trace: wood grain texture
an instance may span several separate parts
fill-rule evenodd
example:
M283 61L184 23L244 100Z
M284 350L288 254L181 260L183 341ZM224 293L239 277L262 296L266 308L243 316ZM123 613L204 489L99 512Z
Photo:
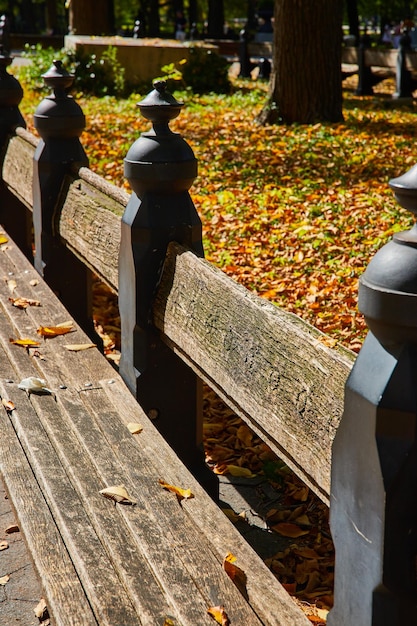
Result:
M19 416L23 412L30 424L36 423L36 416L29 402L17 394L15 386L5 381L15 379L15 373L10 379L11 370L7 368L8 361L2 349L0 349L0 394L2 398L15 401L20 408L19 415L15 412L10 417L4 408L0 409L1 438L0 451L0 466L2 475L6 484L23 533L47 598L49 610L53 616L56 626L96 626L97 623L73 563L69 555L35 475L30 465L21 441L22 429ZM42 444L41 455L46 450Z
M354 354L347 351L327 348L324 335L294 315L287 313L264 300L253 295L213 266L175 244L171 244L154 306L154 322L170 344L217 392L328 505L329 501L331 446L343 409L344 384L354 362Z
M118 260L120 240L121 217L127 200L127 194L123 195L122 190L118 190L119 196L114 193L110 196L101 179L90 172L88 176L86 168L82 168L83 178L67 181L68 186L65 190L66 196L63 204L58 227L60 236L70 250L78 257L114 291L118 290ZM97 183L96 179L102 181L101 186L92 182Z
M8 188L31 210L33 205L32 192L33 170L33 158L37 142L35 137L23 129L19 128L16 132L16 136L10 139L3 164L2 176Z
M35 330L41 323L56 324L68 318L68 314L43 281L35 286L29 284L36 272L11 243L1 254L1 271L16 281L15 295L37 298L43 305L22 311L11 306L6 282L0 284L0 302L3 320L0 329L0 341L5 351L4 364L10 363L18 378L26 374L43 377L56 396L27 397L12 384L15 402L18 407L22 397L32 406L32 415L15 413L24 449L90 602L100 624L155 625L170 617L176 626L212 624L206 609L211 605L223 602L233 623L292 625L301 626L308 622L256 554L251 551L223 514L199 486L146 417L127 388L108 362L94 349L76 353L66 352L65 343L82 343L88 340L78 327L76 333L44 341L39 350L43 358L31 358L25 350L8 342L9 336L36 336ZM232 547L238 548L242 566L247 567L250 602L246 601L222 569L222 559ZM123 482L139 504L134 507L117 506L97 494L100 487ZM177 484L190 486L196 492L194 514L172 494L163 490L157 481L160 477L170 480L176 476ZM134 438L126 427L126 421L137 420L144 422L148 439ZM222 547L212 535L216 528L222 528Z
M123 406L124 410L119 414L126 425L131 421L140 423L143 427L143 431L134 437L140 446L155 463L163 466L163 478L171 484L190 488L195 497L181 503L181 508L193 521L210 541L211 549L220 564L228 552L232 552L237 558L237 564L245 571L247 578L248 601L263 624L270 626L308 626L310 622L306 618L264 563L220 510L216 503L212 501L192 475L179 463L175 454L165 441L156 435L154 426L142 411L132 395L127 396L124 390L126 386L117 379L111 386L106 379L101 383L112 405L116 408ZM244 623L253 624L249 621Z

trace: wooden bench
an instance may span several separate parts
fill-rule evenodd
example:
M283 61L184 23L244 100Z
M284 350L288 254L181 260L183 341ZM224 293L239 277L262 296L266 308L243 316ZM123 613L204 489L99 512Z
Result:
M1 249L0 261L3 280L0 289L1 320L0 329L1 358L0 394L4 402L0 451L2 474L44 587L54 624L124 624L212 624L207 608L223 604L232 624L266 624L299 626L310 622L197 481L162 436L116 372L96 347L74 352L64 346L91 342L72 315L81 308L71 301L75 293L56 283L49 288L33 267L31 239L36 167L41 142L19 125L9 136L2 155L1 216L9 241ZM152 308L153 326L162 342L215 390L328 504L329 499L331 442L342 412L344 382L353 362L354 354L328 348L324 335L297 318L250 294L195 253L172 241L168 251ZM119 286L118 258L121 244L121 219L130 196L85 168L70 162L59 189L53 221L56 241L117 293ZM77 332L42 340L36 350L11 343L10 339L37 338L37 328L56 325L71 319ZM227 553L232 552L246 577L245 591L239 590L221 567ZM116 504L99 493L104 488L123 484L137 505ZM52 395L27 394L18 384L29 377L42 378ZM158 483L159 479L191 491L195 497L180 501ZM9 298L37 300L41 305L18 309ZM192 425L189 417L175 428L197 432L201 425ZM132 436L126 424L139 423L143 431ZM59 291L70 312L54 294ZM47 274L59 281L59 272ZM84 284L78 288L83 301Z
M396 77L397 83L397 97L410 97L417 86L414 81L417 71L417 55L414 50L404 49L393 49L383 50L364 47L355 47L343 46L342 51L342 77L346 78L354 74L358 73L358 82L357 91L358 95L372 95L374 86L387 78ZM399 65L399 54L404 58Z

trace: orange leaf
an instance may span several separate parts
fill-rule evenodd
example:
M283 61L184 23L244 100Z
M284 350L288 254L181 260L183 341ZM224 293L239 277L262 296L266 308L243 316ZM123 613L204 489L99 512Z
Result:
M270 527L272 530L283 536L287 537L296 538L309 533L309 530L304 530L295 524L282 522Z
M297 586L295 582L291 583L281 583L284 589L290 594L291 594L295 595L296 591L296 586Z
M232 580L243 596L247 597L247 588L246 590L247 578L246 573L233 562L237 559L230 552L225 558L223 562L223 567L228 576Z
M208 614L215 619L216 622L222 626L230 626L230 621L225 611L223 606L217 606L215 607L210 607L207 611Z
M10 338L9 340L12 344L21 346L26 348L29 347L39 347L40 343L31 339L25 338L14 339Z
M21 309L25 309L29 306L36 306L40 307L41 305L40 301L33 299L26 298L22 297L16 298L9 297L9 300L12 304L14 306Z
M190 499L194 497L194 495L189 488L186 490L179 487L171 485L167 483L163 480L159 478L159 483L163 488L176 494L179 500L186 499Z
M7 409L5 410L10 413L11 412L15 409L15 405L11 400L7 400L3 398L2 401L3 406Z
M38 333L46 338L50 338L65 334L72 332L76 330L73 326L72 322L71 322L56 326L40 326L37 330Z

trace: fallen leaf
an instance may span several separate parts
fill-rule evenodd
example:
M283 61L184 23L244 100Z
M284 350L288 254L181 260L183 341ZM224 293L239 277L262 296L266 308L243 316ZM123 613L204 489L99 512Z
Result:
M247 468L242 467L234 465L227 465L227 469L230 474L235 477L242 477L251 478L256 477L256 474L254 474Z
M227 615L223 606L217 606L215 607L210 607L207 611L208 614L215 619L216 622L222 626L230 626L230 621Z
M164 626L175 626L175 624L173 620L169 618L165 618L163 625Z
M223 512L233 523L237 523L240 520L242 519L233 509L229 508L225 508L221 510L223 511Z
M90 343L86 344L68 344L64 345L64 348L70 351L81 351L86 350L90 348L96 347L96 344Z
M33 279L28 283L32 286L37 286L39 284L39 280L37 279Z
M245 572L239 567L235 564L236 557L229 553L225 558L223 562L223 568L226 572L229 577L233 582L239 590L242 595L247 599L247 577Z
M40 395L55 395L52 391L46 387L46 381L35 377L30 377L25 379L24 379L19 383L18 388L26 391L29 395L32 393Z
M232 563L236 562L237 558L233 554L229 552L224 559L224 561L226 561L230 563Z
M0 233L0 245L7 243L9 241L7 237L6 237L4 233Z
M12 304L14 306L21 309L25 309L29 306L35 306L40 307L41 305L40 301L33 299L25 298L21 297L17 298L13 298L9 297L9 300Z
M286 537L295 538L308 534L310 530L304 530L295 524L282 522L270 527L274 531L281 535Z
M143 429L143 427L138 423L131 422L127 424L127 428L128 428L131 434L136 434L140 433Z
M7 280L7 282L8 288L11 293L13 293L17 286L17 284L15 280L13 279L9 279L11 280Z
M35 616L40 620L43 621L49 617L49 615L47 605L44 598L41 598L39 602L35 608L34 609Z
M123 504L129 504L133 505L138 503L130 497L124 485L115 485L117 486L106 487L98 492L105 497L114 501L115 502Z
M15 533L20 532L19 526L16 524L11 524L13 525L9 525L5 530L6 535L7 534L11 534Z
M163 480L159 478L159 483L163 488L176 494L179 500L186 499L190 499L194 497L194 495L191 491L190 489L183 489L179 487L171 485L167 483Z
M74 327L72 322L66 322L55 326L41 326L37 329L37 333L41 335L46 338L50 338L76 331Z
M24 338L14 339L10 338L9 340L12 344L21 346L26 348L31 347L39 347L40 343L36 341L28 338Z
M10 576L9 575L5 575L1 577L0 578L0 585L5 585L9 582L10 578Z
M254 437L253 433L247 425L243 424L237 429L236 434L237 438L240 440L248 447L252 444L253 437Z
M11 400L7 400L4 398L3 397L2 402L3 405L6 409L6 411L11 412L15 409L15 405Z
M7 541L1 541L0 544L0 551L2 551L6 549L8 549L9 545Z

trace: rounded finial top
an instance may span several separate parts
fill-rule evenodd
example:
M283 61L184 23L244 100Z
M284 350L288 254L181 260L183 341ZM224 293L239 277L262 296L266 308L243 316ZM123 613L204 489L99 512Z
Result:
M175 118L179 115L181 109L185 104L181 102L178 102L175 98L167 89L167 82L164 80L156 80L153 84L154 88L138 105L143 116L154 124L166 124L171 120Z
M62 92L65 92L72 84L74 80L74 76L68 73L63 66L61 60L54 60L52 65L47 72L42 75L42 77L47 85L51 87L54 91L55 95L62 95Z

